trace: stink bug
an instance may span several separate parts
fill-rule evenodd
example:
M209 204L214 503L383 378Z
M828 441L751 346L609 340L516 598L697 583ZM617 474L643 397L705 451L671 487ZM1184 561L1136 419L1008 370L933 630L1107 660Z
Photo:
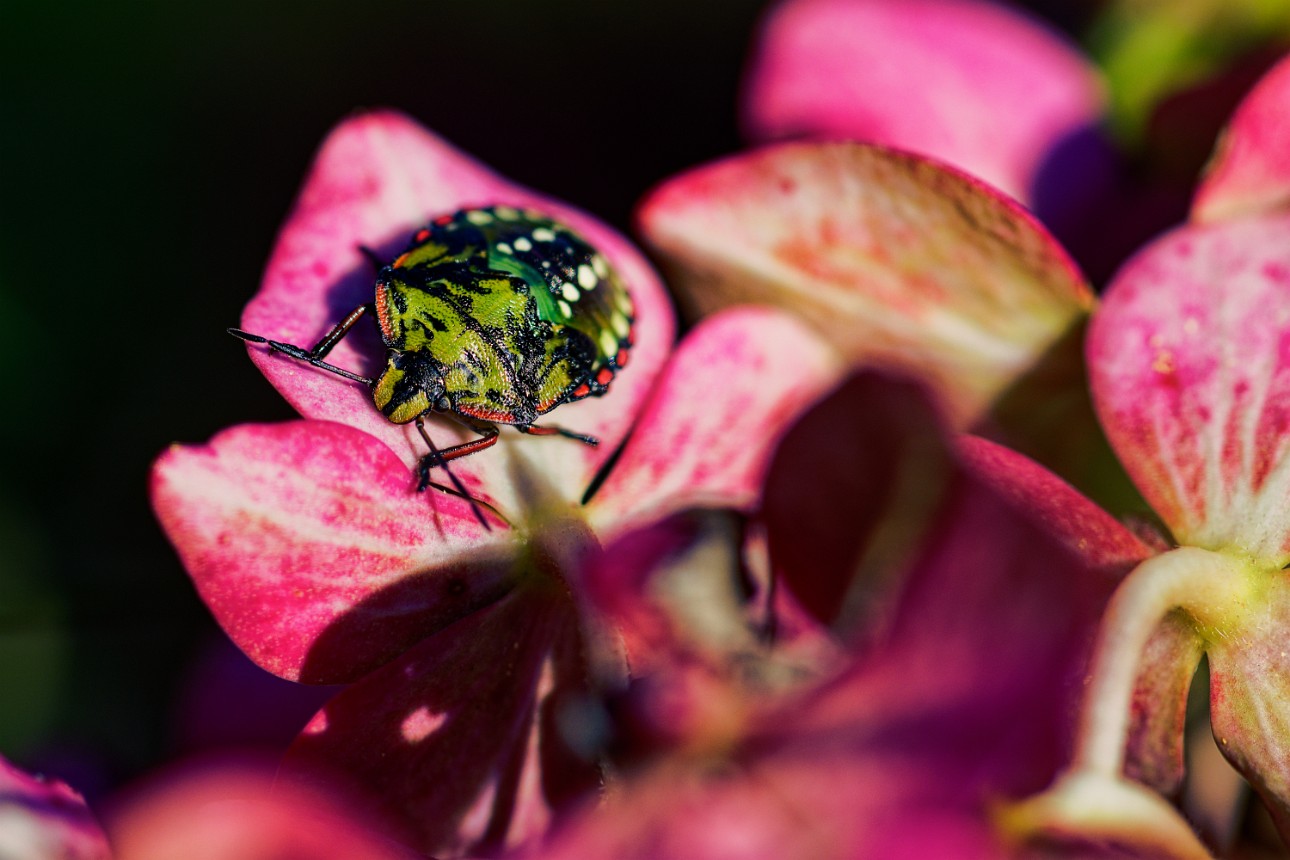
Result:
M508 424L531 435L560 435L595 446L595 437L533 422L561 404L604 394L616 373L626 365L633 338L634 307L624 283L602 255L570 229L537 213L500 206L464 210L440 217L415 233L406 251L378 270L373 302L355 308L309 349L229 328L231 334L370 387L376 407L394 424L414 422L430 450L417 465L418 491L431 486L430 469L490 447L498 441L498 424ZM360 318L374 312L387 353L386 368L374 380L322 360ZM425 415L442 414L480 433L480 438L438 450L425 430ZM447 471L459 494L470 498L458 480Z

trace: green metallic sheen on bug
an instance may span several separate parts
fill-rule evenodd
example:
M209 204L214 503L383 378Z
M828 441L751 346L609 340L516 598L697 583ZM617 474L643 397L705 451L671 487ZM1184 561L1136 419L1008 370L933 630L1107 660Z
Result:
M535 435L561 435L595 445L594 437L533 422L561 404L604 394L616 374L626 365L633 340L634 307L624 283L602 254L569 228L536 212L501 206L466 209L437 218L414 234L408 249L378 271L373 302L354 309L309 350L231 328L229 333L371 387L375 406L393 423L415 422L431 451L419 464L420 490L429 485L428 470L495 444L498 422ZM373 380L322 361L361 317L374 311L387 351L386 367ZM438 451L425 431L422 418L431 412L446 415L478 431L480 438Z
M486 421L525 426L560 404L604 393L617 371L625 364L631 343L633 307L625 286L603 257L570 229L537 214L504 207L465 210L439 218L415 234L410 248L379 272L374 305L389 355L387 365L374 387L375 404L390 420L403 424L432 408Z

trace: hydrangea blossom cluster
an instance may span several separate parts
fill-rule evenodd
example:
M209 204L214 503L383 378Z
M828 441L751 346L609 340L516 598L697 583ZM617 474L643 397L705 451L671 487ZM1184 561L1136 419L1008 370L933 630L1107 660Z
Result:
M251 358L303 420L228 428L205 445L172 447L153 468L152 503L200 594L234 642L263 668L297 682L347 685L312 718L288 751L277 789L258 772L213 771L142 793L108 824L114 855L74 792L11 772L13 802L35 845L66 845L66 857L171 857L200 822L238 851L362 857L1029 857L1060 849L1081 856L1208 857L1225 850L1223 828L1184 817L1186 701L1202 658L1209 666L1209 715L1218 747L1260 798L1290 845L1290 586L1290 212L1290 60L1274 68L1238 108L1184 224L1146 245L1098 296L1048 228L1088 201L1052 191L1072 149L1100 121L1106 98L1092 65L1038 24L979 0L786 0L766 19L746 90L745 123L760 146L666 180L642 200L638 230L664 277L628 241L587 214L505 180L400 114L376 111L344 121L325 140L240 326L289 343L314 343L349 309L371 301L373 274L361 248L392 255L429 219L473 206L532 208L578 231L623 277L635 306L632 358L603 396L559 407L559 423L600 438L601 445L507 433L494 448L452 463L468 498L416 489L421 437L377 412L369 390L252 342ZM326 359L367 378L386 361L375 332L356 327ZM437 445L461 442L461 427L430 421ZM670 295L691 325L677 342Z

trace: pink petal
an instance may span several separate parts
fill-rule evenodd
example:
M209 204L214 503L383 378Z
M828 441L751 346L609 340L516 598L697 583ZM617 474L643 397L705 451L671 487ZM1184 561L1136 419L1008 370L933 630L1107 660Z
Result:
M1220 750L1254 786L1272 814L1282 839L1290 844L1290 659L1286 654L1285 633L1290 626L1290 594L1285 571L1280 571L1264 599L1245 606L1237 636L1215 638L1207 647L1211 673L1211 724Z
M1244 553L1279 566L1290 560L1290 469L1284 457L1290 446L1290 226L1290 215L1178 229L1147 247L1119 273L1091 327L1087 346L1095 405L1111 443L1143 495L1182 544Z
M620 458L588 510L592 521L607 533L692 506L747 507L756 499L770 451L787 423L837 378L837 356L820 338L788 316L768 309L742 308L722 314L700 324L682 342L658 382Z
M220 433L205 447L173 447L155 463L151 495L157 515L209 608L234 641L258 664L282 677L314 683L334 683L355 678L438 629L500 596L511 582L511 540L503 525L494 519L494 532L484 533L465 500L432 491L417 494L408 468L381 442L346 425L305 421L274 425L243 425Z
M600 776L593 765L574 756L559 732L576 713L587 670L581 659L575 611L556 591L521 590L447 628L337 696L316 715L287 754L289 769L317 769L346 775L379 803L381 814L404 825L418 851L434 854L490 853L530 840L545 831L555 805L594 787Z
M925 160L873 146L838 143L803 143L776 146L704 166L668 181L646 198L639 215L645 236L662 257L682 301L698 314L736 303L765 303L784 307L805 318L856 360L906 371L926 380L942 396L957 423L970 422L1090 309L1094 300L1074 264L1028 212L978 181Z
M1193 201L1192 216L1194 221L1206 223L1286 208L1290 200L1290 58L1272 68L1239 105L1224 133Z
M273 769L228 763L171 774L135 791L109 821L117 860L254 860L274 858L297 860L412 860L412 855L379 835L371 823L357 816L349 800L275 778Z
M1094 67L1054 31L1001 5L967 0L790 0L779 5L765 23L744 99L746 122L752 136L760 140L802 136L855 139L888 145L941 159L988 182L1022 202L1030 200L1041 168L1060 144L1099 121L1103 107L1102 87Z
M0 757L0 856L9 860L111 860L112 854L104 834L80 794L58 780L30 776Z
M392 256L402 250L412 232L435 216L471 206L498 204L533 207L570 225L602 251L630 286L637 316L631 363L615 380L609 395L560 408L551 421L601 438L599 449L559 438L533 439L504 434L498 450L454 464L454 470L475 493L510 511L516 510L512 472L539 463L566 500L578 498L590 477L619 442L666 356L673 336L672 310L655 273L624 238L585 214L502 179L401 114L386 111L359 115L340 124L324 141L293 212L280 234L261 288L243 314L244 330L308 348L348 311L373 299L374 273L358 249L362 244ZM386 443L410 467L426 452L413 426L392 425L375 409L367 388L252 345L252 358L273 384L306 417L339 421L360 428ZM364 321L330 353L329 362L371 376L384 366L384 353L373 322ZM455 423L431 421L437 445L442 447L466 437Z

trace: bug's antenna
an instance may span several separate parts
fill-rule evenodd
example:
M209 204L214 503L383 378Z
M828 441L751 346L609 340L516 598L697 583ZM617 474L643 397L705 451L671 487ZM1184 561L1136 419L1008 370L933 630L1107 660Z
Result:
M418 416L415 423L420 434L430 450L430 458L433 466L440 466L448 476L458 494L469 502L473 513L478 521L486 530L491 532L491 527L486 520L478 502L466 489L464 485L448 466L448 462L434 444L424 426L423 418ZM419 480L418 491L422 491L430 485L428 467L421 474Z
M226 332L240 339L248 342L265 344L273 350L350 380L362 383L370 387L376 384L373 380L323 361L318 355L294 345L272 340L231 327Z

